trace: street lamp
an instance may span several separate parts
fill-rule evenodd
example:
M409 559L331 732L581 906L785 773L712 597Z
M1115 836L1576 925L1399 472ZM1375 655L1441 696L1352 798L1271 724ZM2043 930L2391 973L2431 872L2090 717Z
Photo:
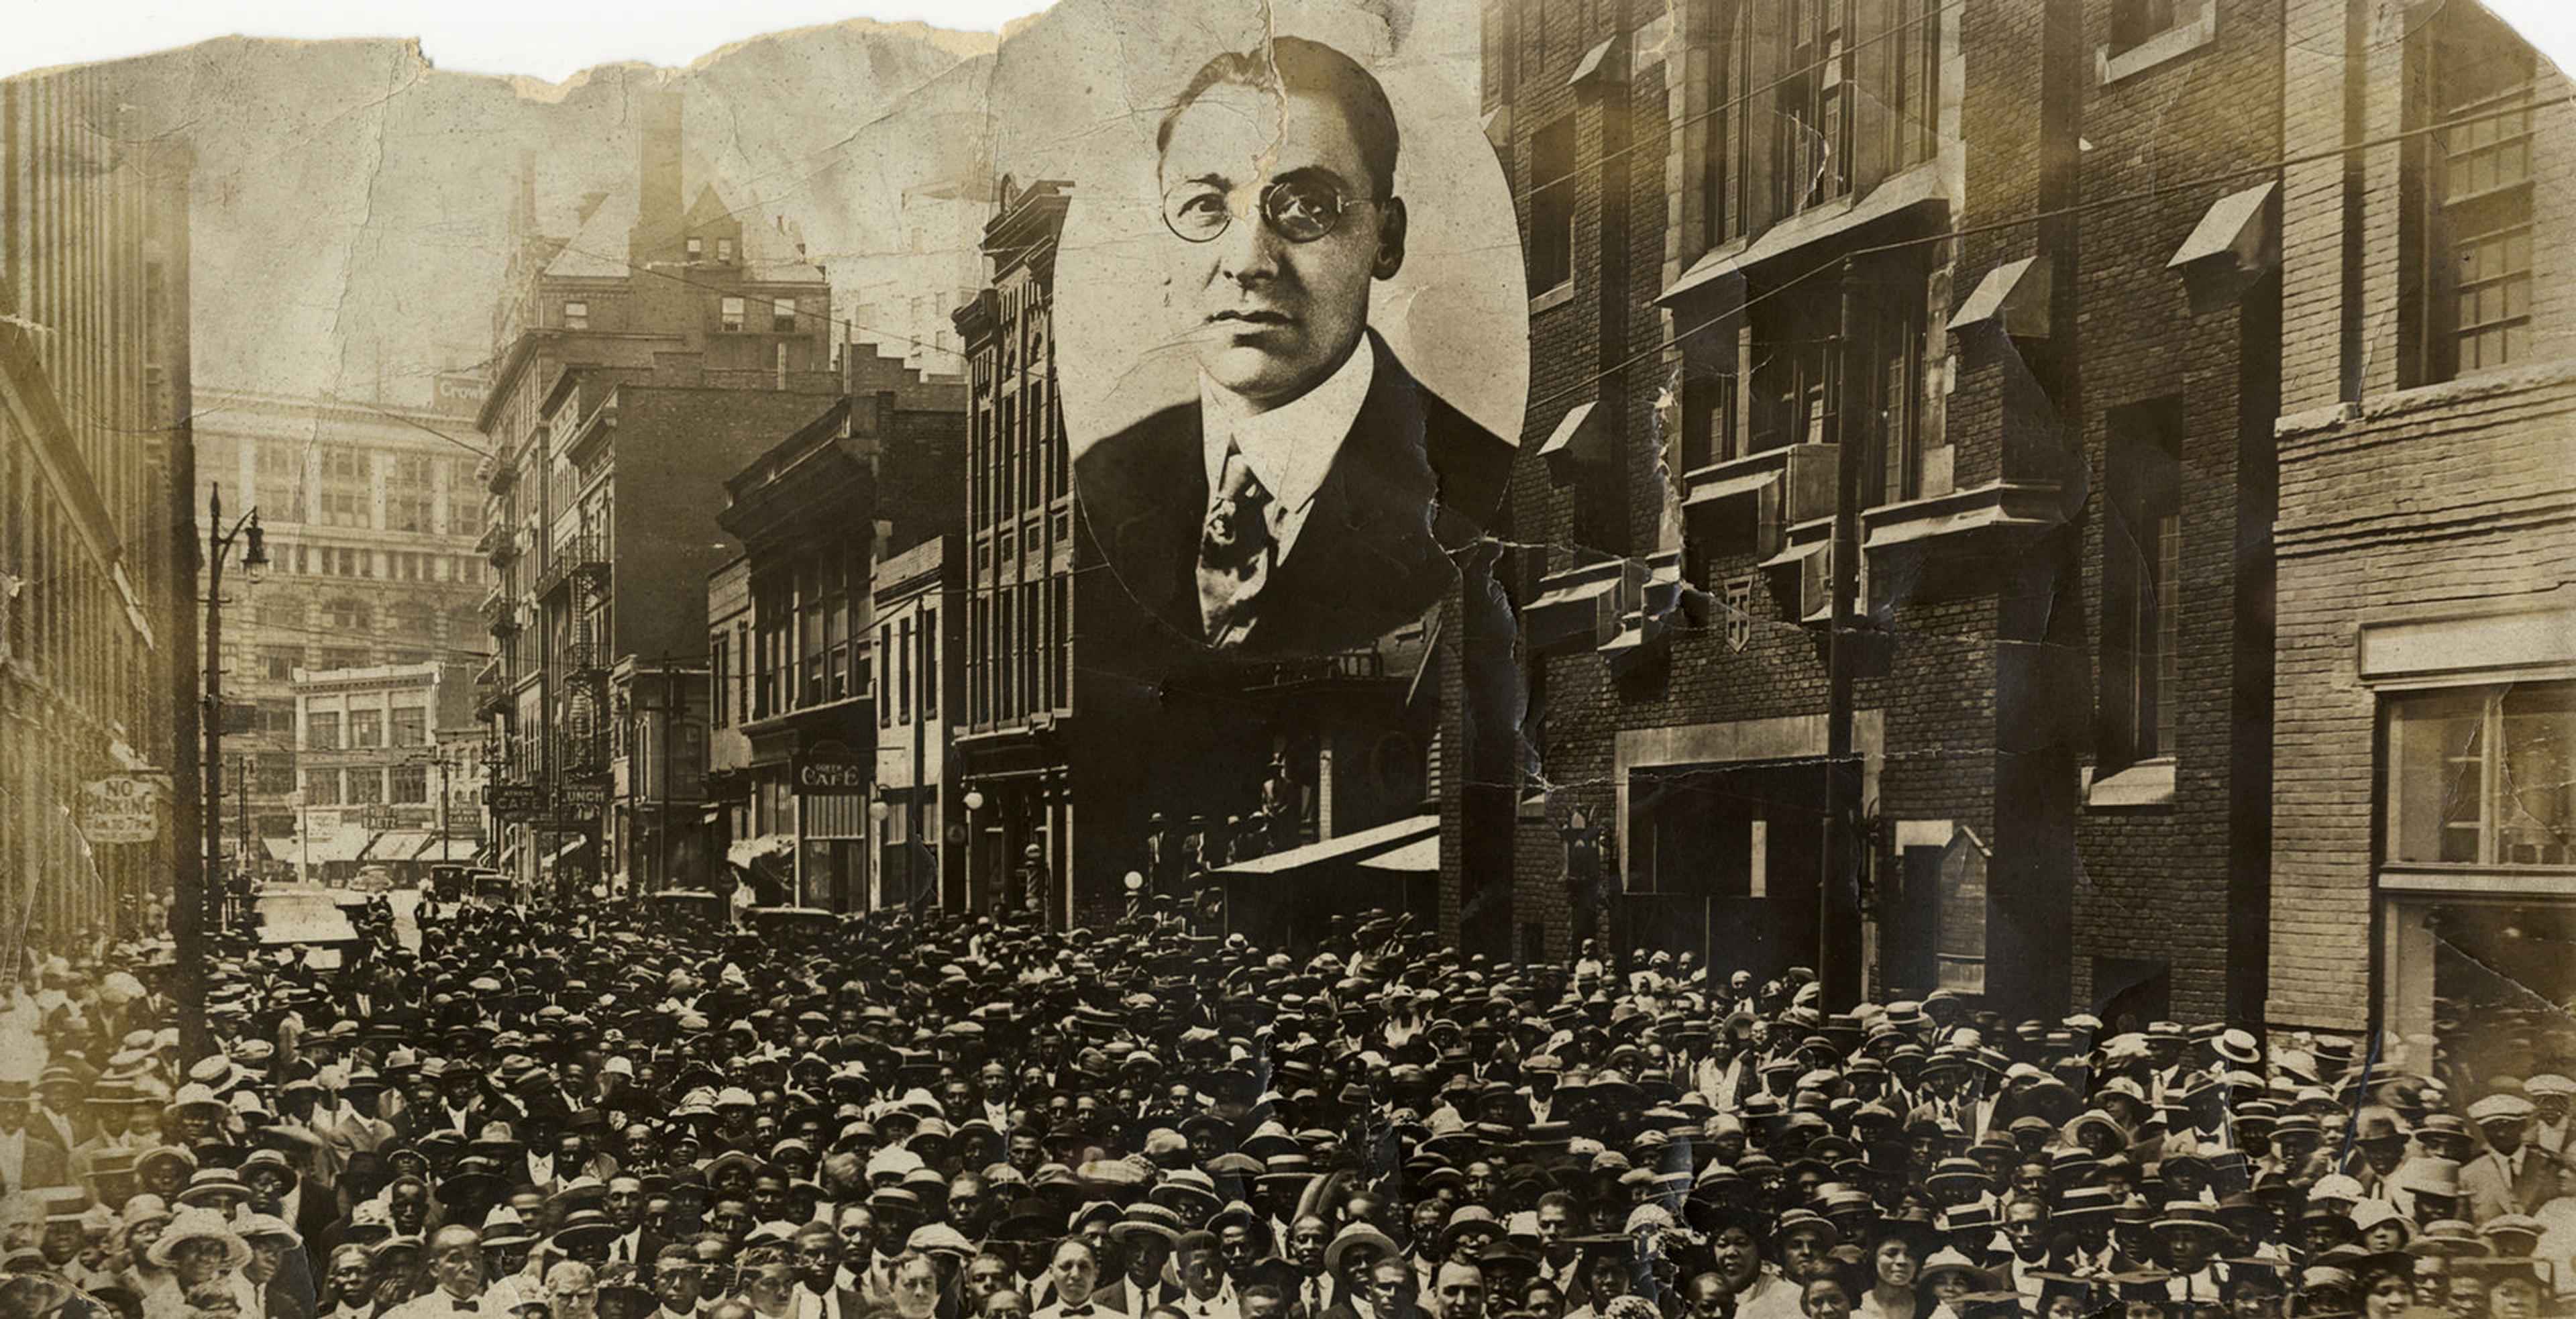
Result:
M872 824L871 841L873 848L873 860L868 870L875 878L876 893L869 906L876 908L886 906L886 891L889 881L886 871L887 841L884 836L884 825L890 814L889 804L882 797L883 787L879 784L876 790L879 795L871 797L865 810ZM908 864L904 878L909 885L910 877Z
M256 507L226 528L218 485L210 487L204 668L203 740L204 792L202 869L192 877L183 870L175 880L171 933L182 976L181 1019L203 1022L206 955L204 944L209 923L220 923L221 899L227 884L220 864L223 712L221 689L223 577L226 561L237 541L242 545L242 565L255 583L268 562ZM187 1053L193 1059L205 1050L201 1025Z

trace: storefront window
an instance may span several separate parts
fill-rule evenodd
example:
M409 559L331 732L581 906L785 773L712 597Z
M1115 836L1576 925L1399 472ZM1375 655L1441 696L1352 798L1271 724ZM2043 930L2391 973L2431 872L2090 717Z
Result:
M2431 1032L2436 1042L2436 1068L2469 1094L2478 1078L2560 1070L2568 1065L2563 1042L2555 1042L2562 1004L2576 994L2576 904L2543 901L2429 903L2417 908L2431 967Z
M2388 743L2383 798L2387 805L2387 857L2395 863L2527 867L2576 866L2576 682L2548 682L2430 692L2392 697L2388 702Z

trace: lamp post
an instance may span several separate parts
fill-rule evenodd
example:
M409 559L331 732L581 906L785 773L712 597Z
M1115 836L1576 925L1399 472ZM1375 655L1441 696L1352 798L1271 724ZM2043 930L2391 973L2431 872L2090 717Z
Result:
M255 507L226 528L218 485L210 488L204 666L203 739L204 790L202 867L193 877L183 870L175 882L171 932L183 979L181 999L184 1014L202 1019L205 989L206 941L209 923L219 923L226 878L221 866L222 824L221 812L223 711L221 693L223 576L227 557L239 539L243 547L242 565L254 578L269 564ZM201 1024L187 1054L192 1059L202 1054L205 1042Z
M887 841L884 835L884 826L891 813L888 803L883 798L883 785L879 784L865 811L874 826L872 833L874 856L870 871L876 878L877 891L869 905L874 908L886 905L887 868L885 862L888 851ZM908 864L905 879L910 880Z

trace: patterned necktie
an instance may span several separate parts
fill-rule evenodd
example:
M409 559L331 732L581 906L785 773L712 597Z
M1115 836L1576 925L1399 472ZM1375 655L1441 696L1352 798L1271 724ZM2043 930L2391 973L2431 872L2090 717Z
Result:
M1220 474L1219 495L1204 525L1196 573L1204 633L1210 645L1222 648L1239 645L1254 622L1258 599L1275 558L1276 544L1267 518L1274 499L1231 441Z

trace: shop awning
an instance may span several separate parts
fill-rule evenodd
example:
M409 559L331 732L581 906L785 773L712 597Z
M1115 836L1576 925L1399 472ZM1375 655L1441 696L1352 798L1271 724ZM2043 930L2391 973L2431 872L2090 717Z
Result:
M1429 837L1436 849L1439 817L1433 814L1410 818L1241 862L1211 872L1217 878L1243 878L1284 874L1329 860L1361 861Z
M1359 862L1360 866L1367 869L1410 874L1432 874L1437 872L1440 860L1440 843L1436 832L1385 853Z
M360 858L373 838L371 833L362 829L351 829L287 840L289 859L314 863L354 862Z
M785 854L793 850L794 842L792 835L773 833L734 842L728 847L727 862L734 866L747 868L756 861L765 857Z
M292 861L296 855L296 844L293 838L264 838L263 845L272 860L283 861Z
M375 835L361 859L382 862L411 860L417 856L423 845L433 841L433 835L425 832L405 830L388 830Z

